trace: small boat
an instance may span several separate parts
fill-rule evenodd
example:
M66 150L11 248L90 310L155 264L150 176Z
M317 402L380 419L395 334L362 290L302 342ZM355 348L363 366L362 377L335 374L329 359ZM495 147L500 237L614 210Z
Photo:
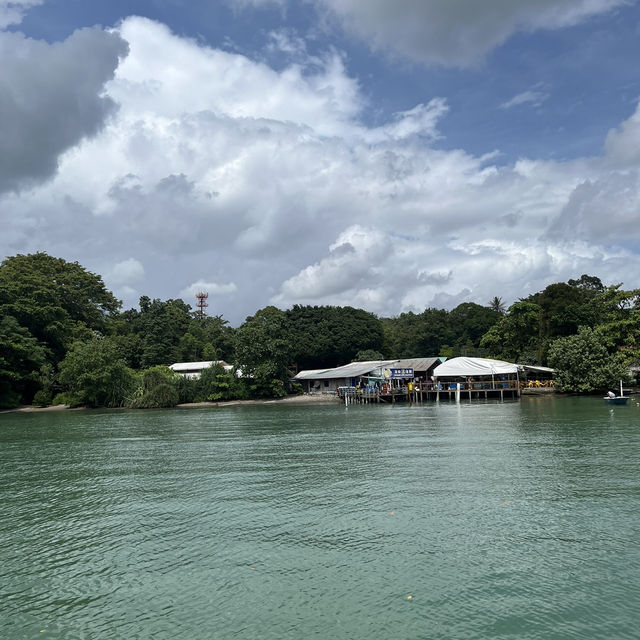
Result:
M605 396L604 399L607 404L614 405L622 405L626 404L629 399L629 396L612 396L614 397Z
M620 395L616 395L611 391L603 398L607 404L616 405L622 405L626 404L629 399L629 396L624 396L624 393L622 385L622 379L620 382Z

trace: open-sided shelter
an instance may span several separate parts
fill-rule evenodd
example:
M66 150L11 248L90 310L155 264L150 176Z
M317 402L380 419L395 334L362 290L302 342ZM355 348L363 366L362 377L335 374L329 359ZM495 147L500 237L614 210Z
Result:
M466 357L458 357L449 359L434 369L433 376L437 383L450 386L454 384L465 385L461 388L474 389L518 388L519 384L519 365L504 361L484 358Z

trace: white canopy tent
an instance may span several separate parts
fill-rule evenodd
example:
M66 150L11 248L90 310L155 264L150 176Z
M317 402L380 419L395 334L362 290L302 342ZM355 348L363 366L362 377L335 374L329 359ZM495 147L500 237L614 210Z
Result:
M449 377L466 377L489 376L514 374L518 375L518 365L499 360L469 357L458 357L449 359L434 369L434 378Z

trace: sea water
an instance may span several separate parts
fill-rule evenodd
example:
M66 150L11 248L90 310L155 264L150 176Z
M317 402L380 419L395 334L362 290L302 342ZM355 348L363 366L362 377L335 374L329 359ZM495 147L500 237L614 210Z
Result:
M636 639L640 633L640 407L607 407L601 399L558 397L403 406L321 404L245 406L157 411L76 411L0 415L0 637L12 640L32 638L87 639L413 639Z

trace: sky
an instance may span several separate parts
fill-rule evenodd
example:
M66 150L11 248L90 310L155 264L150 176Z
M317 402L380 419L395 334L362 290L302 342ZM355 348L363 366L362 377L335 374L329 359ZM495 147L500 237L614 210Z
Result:
M508 305L551 284L589 273L608 283L640 288L640 2L633 0L186 0L0 0L0 258L39 251L79 263L100 276L127 308L136 307L139 297L180 298L195 307L195 292L208 291L209 315L221 315L235 327L266 305L351 305L387 317L431 307L450 309L465 301L486 305L496 295Z

